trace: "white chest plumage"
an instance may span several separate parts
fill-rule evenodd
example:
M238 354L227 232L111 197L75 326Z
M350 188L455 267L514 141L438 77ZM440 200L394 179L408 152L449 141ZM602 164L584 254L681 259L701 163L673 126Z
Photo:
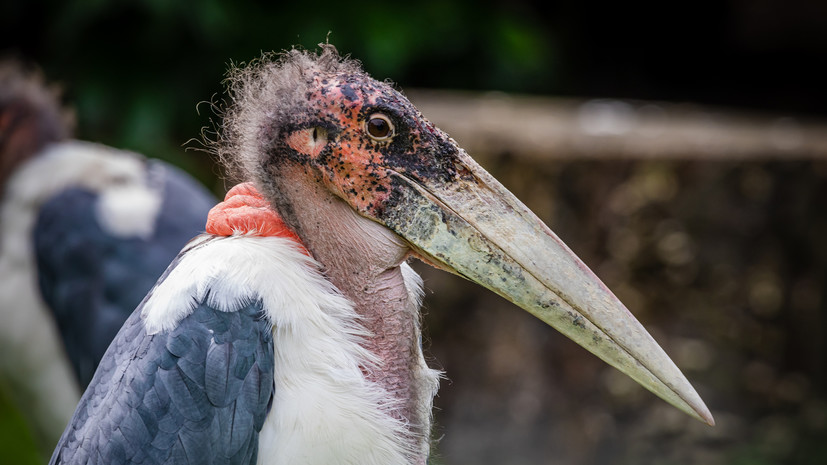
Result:
M193 310L194 304L208 295L208 303L219 309L233 309L238 299L260 298L272 326L275 362L273 403L259 438L258 464L409 464L413 457L427 456L427 438L412 438L408 426L392 416L397 402L375 383L369 381L365 373L381 369L380 362L365 347L364 340L369 337L352 305L320 273L318 264L303 253L292 240L280 237L260 237L241 235L223 238L204 236L190 244L187 252L147 300L143 315L148 333L172 329ZM422 358L415 368L422 371L424 396L430 400L435 392L438 372L429 370ZM419 279L404 263L407 286L417 287L410 292L418 292Z

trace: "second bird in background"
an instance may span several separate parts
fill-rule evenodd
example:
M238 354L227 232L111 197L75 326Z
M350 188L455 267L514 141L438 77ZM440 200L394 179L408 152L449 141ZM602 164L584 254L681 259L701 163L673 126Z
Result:
M9 394L32 427L42 454L48 457L111 340L183 245L204 230L208 210L216 203L213 196L192 177L172 165L131 152L71 139L72 121L60 104L56 91L48 87L39 73L13 61L0 64L0 315L5 323L0 326L0 376L9 388Z

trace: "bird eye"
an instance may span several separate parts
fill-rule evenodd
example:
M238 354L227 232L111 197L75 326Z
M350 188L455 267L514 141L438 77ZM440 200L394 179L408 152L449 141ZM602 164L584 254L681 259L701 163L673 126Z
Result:
M383 141L388 139L394 135L394 126L388 117L383 114L376 113L370 116L366 124L366 130L369 136L375 140L379 141Z
M312 142L315 144L326 143L328 136L328 132L326 128L322 127L313 127L311 134Z

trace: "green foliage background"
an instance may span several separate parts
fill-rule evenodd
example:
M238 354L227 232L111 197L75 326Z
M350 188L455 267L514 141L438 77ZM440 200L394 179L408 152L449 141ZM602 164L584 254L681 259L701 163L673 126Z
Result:
M401 85L542 92L551 90L553 49L550 34L524 8L467 1L407 3L393 5L361 0L346 2L270 2L202 0L185 2L124 0L116 1L72 1L5 2L0 10L7 42L0 48L36 61L49 77L63 84L67 100L78 109L78 136L170 160L196 173L205 183L213 180L210 165L201 154L182 154L181 144L198 135L201 127L210 125L208 104L195 109L199 101L221 100L221 80L230 62L238 63L259 57L262 52L283 50L295 45L311 48L328 39L343 53L358 57L377 79L393 79ZM7 37L15 29L24 36Z

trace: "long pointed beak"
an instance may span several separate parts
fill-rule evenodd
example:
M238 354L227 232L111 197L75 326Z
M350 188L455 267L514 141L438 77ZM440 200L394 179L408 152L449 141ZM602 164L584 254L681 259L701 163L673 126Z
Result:
M714 420L704 403L685 377L645 329L617 298L549 228L512 194L460 149L456 177L450 182L433 179L417 179L399 172L393 172L394 196L379 219L405 239L429 262L488 288L536 316L682 411L710 425L714 425Z

